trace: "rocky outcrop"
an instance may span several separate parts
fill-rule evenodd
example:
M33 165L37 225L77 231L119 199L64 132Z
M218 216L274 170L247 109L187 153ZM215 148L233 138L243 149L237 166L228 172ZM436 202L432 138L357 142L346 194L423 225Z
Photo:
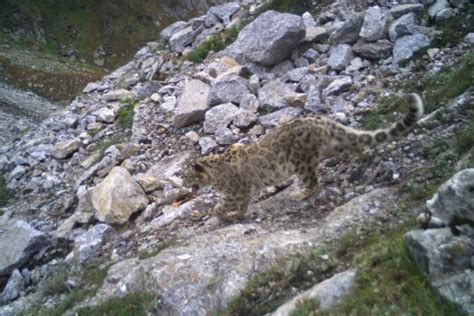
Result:
M429 280L432 287L443 297L457 305L467 314L474 313L474 305L472 301L472 295L474 274L472 264L472 258L474 254L474 230L472 226L474 219L474 169L467 169L458 173L441 186L433 198L426 203L430 215L422 225L430 229L424 230L412 230L405 235L406 243L416 263Z

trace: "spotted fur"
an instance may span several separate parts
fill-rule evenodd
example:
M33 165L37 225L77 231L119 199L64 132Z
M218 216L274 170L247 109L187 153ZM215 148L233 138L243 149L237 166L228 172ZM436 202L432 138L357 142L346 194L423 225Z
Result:
M223 220L241 219L244 215L253 195L259 190L267 186L277 185L295 174L304 185L302 189L294 193L292 198L296 200L303 200L318 190L319 185L318 170L318 164L321 159L347 151L365 155L371 147L401 136L411 129L422 115L423 111L423 104L421 98L416 94L408 95L409 110L403 119L392 124L389 128L372 131L361 131L340 124L328 118L319 116L294 119L273 130L254 143L246 145L240 144L235 144L229 147L224 153L211 155L199 158L190 163L185 173L185 184L196 189L201 186L212 185L223 197L213 211Z

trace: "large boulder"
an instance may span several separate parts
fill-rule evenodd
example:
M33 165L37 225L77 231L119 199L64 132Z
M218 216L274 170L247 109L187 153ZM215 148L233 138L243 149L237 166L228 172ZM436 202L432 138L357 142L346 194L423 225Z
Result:
M112 224L125 224L133 213L143 209L148 205L149 201L139 184L133 179L127 170L121 167L115 167L103 181L93 188L92 195L92 203L95 210L95 217L100 221Z
M289 57L292 50L305 38L305 28L302 17L286 13L281 13L274 11L267 11L241 30L236 41L234 43L233 48L242 52L243 56L254 62L264 65L274 65L283 61Z
M210 90L209 85L199 80L189 80L186 84L184 91L175 110L174 123L175 127L179 128L190 124L194 122L202 120L206 111L208 110L208 98Z
M474 168L462 170L456 174L439 188L438 192L426 203L428 210L436 217L440 219L447 224L449 224L457 221L474 223Z
M35 255L42 252L51 245L50 239L43 233L35 229L25 222L21 220L4 220L0 219L0 229L1 233L0 244L0 277L4 277L10 275L14 269L20 268L25 264Z

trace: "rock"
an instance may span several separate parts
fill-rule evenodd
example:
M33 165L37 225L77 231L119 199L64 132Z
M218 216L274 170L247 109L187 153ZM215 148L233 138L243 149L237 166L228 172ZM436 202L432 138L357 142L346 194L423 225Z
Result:
M51 244L50 239L43 233L35 229L25 222L21 220L7 220L1 217L0 218L0 231L2 232L0 240L0 247L2 255L0 257L0 277L2 277L10 275L14 269L20 268L27 263L34 256L43 253Z
M450 8L450 5L448 1L446 0L436 0L436 2L429 7L428 10L428 15L432 18L437 18L437 15L442 11Z
M190 131L185 134L186 138L188 138L191 142L196 143L198 142L200 137L199 134L194 131Z
M416 33L417 29L416 20L416 15L413 13L409 13L398 18L394 23L392 23L389 28L389 37L392 42L394 42L399 38L406 35L410 35Z
M175 96L167 96L162 99L163 101L160 105L160 109L165 112L170 112L174 110L176 106L177 100Z
M24 166L20 165L18 165L10 172L8 178L11 182L13 180L18 180L26 174L27 170Z
M183 21L180 21L176 22L167 27L160 32L160 37L165 41L169 41L173 35L186 28L189 26L189 23Z
M447 8L443 9L436 14L436 21L441 21L446 20L455 16L456 15L455 11L451 8Z
M126 98L129 98L133 96L132 92L128 90L124 89L117 89L119 90L114 90L102 95L101 94L101 99L108 102L115 101L120 101Z
M26 287L25 285L25 281L22 276L18 269L14 269L7 283L7 284L0 295L0 302L8 302L13 300L19 297L20 293L24 291Z
M328 39L329 35L325 27L308 27L306 30L306 34L304 40L304 41L309 42L322 42Z
M232 121L232 123L236 126L240 128L246 128L248 127L257 121L258 117L254 112L244 110L240 110L234 117Z
M295 82L300 82L304 77L310 73L310 69L307 67L300 67L291 70L286 73L285 78L286 78L290 81Z
M227 127L231 123L234 118L239 112L239 108L231 103L226 103L214 107L207 111L205 115L205 118L203 126L206 133L210 134L215 132L220 127Z
M93 113L97 118L97 119L99 122L108 123L113 123L114 119L115 121L116 114L115 116L115 111L106 107L104 107Z
M333 95L337 95L348 90L352 85L352 78L348 76L343 76L343 77L336 79L329 84L323 91L322 95L324 99L328 96Z
M313 27L315 27L317 25L316 22L313 17L309 12L304 12L302 16L304 24L306 28Z
M216 148L218 147L218 145L214 139L210 137L201 137L199 141L199 144L201 148L201 153L202 155L206 155L210 153Z
M464 225L460 230L461 232L454 235L451 228L444 228L424 230L415 230L408 232L405 236L406 243L411 254L418 266L427 277L432 287L444 298L459 306L466 314L470 314L474 313L474 304L472 300L472 287L474 276L472 269L472 258L474 255L474 229L468 225Z
M233 43L233 47L238 48L246 58L254 62L264 65L274 65L283 61L289 57L291 52L305 37L305 29L303 19L298 16L286 13L281 13L274 11L266 11L241 30L236 41Z
M116 224L121 225L127 222L131 214L144 209L149 203L148 199L141 188L130 175L128 171L120 167L114 167L107 177L103 181L93 188L92 195L92 202L96 212L95 217L100 221L110 224Z
M414 53L422 48L426 47L430 45L430 40L428 36L423 34L416 34L412 35L408 35L400 38L396 40L393 50L394 63L398 63L402 60L409 59Z
M175 111L174 124L176 128L183 127L192 123L203 119L208 108L208 98L210 90L209 85L197 80L189 80L186 84L184 91L179 101L179 103Z
M428 201L426 203L427 208L434 216L439 218L447 224L455 222L465 223L474 222L474 168L463 170L457 173L439 188L438 192Z
M353 55L351 46L347 44L340 44L335 46L331 49L331 51L330 56L328 60L328 64L332 69L339 70L343 70L350 62L353 59L354 55Z
M364 20L360 31L359 36L366 41L370 42L375 41L382 38L386 36L386 28L387 22L389 18L389 14L381 9L378 5L367 9L365 13Z
M290 87L290 86L285 84L280 81L276 80L272 80L262 87L258 92L258 100L261 108L268 110L273 110L283 108L288 106L287 98L296 93Z
M220 126L215 132L215 138L217 143L221 145L229 145L237 142L239 138L228 128L224 126Z
M166 181L180 173L183 169L187 160L190 158L189 152L180 152L179 155L167 157L163 159L157 164L151 167L146 173L147 176L152 176L156 178L161 181L162 180Z
M314 63L320 55L315 49L311 48L304 52L303 57L307 59L309 62Z
M358 41L352 48L354 52L358 54L367 59L375 60L382 59L386 58L390 56L393 48L393 44L388 40L382 39L384 40L379 40L375 42L367 43L362 41Z
M183 52L186 46L191 45L198 35L203 31L204 27L204 26L195 30L193 30L192 26L190 26L184 29L183 29L176 33L170 38L169 43L171 51L178 52L180 53Z
M213 106L219 104L230 102L237 104L239 104L243 96L249 94L248 84L246 80L238 76L228 76L215 82L211 87L208 99L208 105Z
M274 128L298 116L302 113L302 108L287 107L282 109L259 117L259 120L262 126L266 128Z
M326 310L342 301L344 297L348 296L351 292L354 284L356 273L354 270L346 270L346 271L339 273L324 281L315 285L277 308L274 312L269 314L272 316L290 316L298 306L300 304L306 300L311 299L316 299L319 303L318 310Z
M163 214L158 217L152 220L150 224L154 229L158 229L166 226L170 224L176 220L185 218L196 208L196 204L200 202L200 197L189 201L177 207L166 205L162 210Z
M209 8L208 12L213 14L216 16L226 25L230 23L232 15L237 12L240 8L240 6L238 2L231 2L224 4L220 5Z
M469 33L465 36L463 40L465 40L463 41L470 44L474 44L474 32L470 32L472 33Z
M240 104L240 109L252 112L257 112L259 107L259 103L256 96L252 94L247 94L242 97Z
M390 12L393 17L397 19L398 18L409 13L419 12L423 10L424 8L423 4L419 3L408 3L406 4L398 5L390 9Z
M219 23L219 19L215 14L208 12L206 15L205 21L204 24L206 28L210 28L214 26Z
M139 83L134 89L137 98L141 100L142 99L153 96L162 86L158 81L154 80L150 80L143 83ZM153 100L156 102L158 101Z
M162 186L161 185L160 181L156 178L152 176L142 176L137 179L137 183L140 185L144 192L149 193L154 191L160 188Z
M331 42L338 44L339 43L352 44L356 42L359 36L362 24L364 20L363 16L360 14L353 14L348 17L346 21L338 24L336 26L329 38Z
M83 263L91 261L99 255L103 245L114 240L118 238L116 231L111 227L105 224L97 224L85 232L81 234L74 238L75 250L74 252L78 257L79 262Z
M82 145L82 141L78 138L73 139L59 142L54 145L52 152L52 156L57 159L63 159L68 157L79 149Z

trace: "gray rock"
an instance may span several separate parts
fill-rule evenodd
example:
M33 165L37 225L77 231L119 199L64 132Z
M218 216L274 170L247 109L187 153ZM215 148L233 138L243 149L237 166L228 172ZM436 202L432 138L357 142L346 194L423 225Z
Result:
M451 8L446 8L444 9L443 9L436 14L436 21L441 21L446 20L450 18L455 16L456 15L455 11Z
M408 4L404 4L396 6L390 9L391 14L394 18L398 18L406 14L410 13L419 12L423 10L424 8L423 4L419 3L406 3Z
M322 42L328 39L329 35L327 30L323 27L308 27L306 30L306 34L304 40L304 41L317 43L318 42Z
M281 76L291 70L294 69L294 65L292 61L290 60L286 60L276 65L272 68L272 73L276 75L277 76Z
M170 49L175 52L183 52L186 47L187 46L191 45L198 35L204 30L204 26L201 27L195 30L193 30L192 26L190 26L176 33L171 37L169 41Z
M135 88L135 93L138 99L143 99L151 96L157 92L162 86L158 81L154 80L150 80L142 84L137 85Z
M59 142L54 145L52 152L52 156L57 159L62 159L66 158L78 150L82 145L82 141L78 138L73 139Z
M300 304L306 300L315 299L319 302L318 310L326 310L342 301L347 296L351 293L354 284L356 273L354 270L346 270L346 271L338 273L332 277L315 285L309 289L298 295L282 305L268 315L275 316L290 316L298 306Z
M406 243L411 254L418 266L428 278L432 287L444 298L459 306L466 314L470 314L474 313L474 303L472 300L472 293L474 282L474 273L472 270L472 258L474 255L474 229L468 225L464 225L461 229L461 233L454 236L451 228L446 228L423 230L415 230L408 232L405 236Z
M413 56L414 53L422 48L426 47L430 45L430 40L428 36L423 34L415 34L413 35L408 35L400 38L396 40L393 50L394 63L398 63L402 60L408 59Z
M467 223L468 222L474 222L474 168L463 170L457 173L439 188L438 192L428 201L426 203L428 210L436 217L440 218L447 224L458 221Z
M232 15L237 12L240 8L240 6L238 2L232 2L220 5L211 7L208 11L216 16L226 25L230 23Z
M398 18L395 22L390 25L389 30L389 37L392 42L394 42L399 38L403 36L413 34L417 32L416 15L413 13L408 13Z
M256 122L258 118L257 114L252 111L240 110L235 116L233 119L232 123L236 126L240 128L246 128Z
M90 261L97 257L99 255L103 245L114 240L118 238L116 231L111 227L105 224L97 224L85 232L79 235L74 238L75 251L74 252L78 257L77 259L82 263Z
M348 90L349 90L352 85L352 78L348 76L344 76L342 77L334 80L323 90L322 95L324 99L328 96L333 95L337 95Z
M336 25L336 27L333 31L329 38L331 42L336 43L341 43L352 44L356 42L359 36L362 24L364 20L363 16L360 14L354 14L349 16L345 22L342 22Z
M0 295L0 302L8 302L13 300L19 297L21 292L23 292L26 288L24 279L18 269L15 269L8 280L7 284L4 289L2 293Z
M0 216L0 231L2 232L0 240L0 247L2 255L0 257L0 276L7 276L11 274L14 269L20 268L30 260L35 255L43 253L51 244L50 239L43 233L35 229L25 222L21 220L16 221L3 219Z
M259 117L259 120L262 126L266 128L274 128L298 116L303 112L301 108L287 107L282 109Z
M296 94L290 86L283 83L277 80L273 80L268 83L261 88L258 92L258 100L261 108L268 110L273 110L283 108L289 105L287 100L289 96Z
M310 69L307 67L300 67L291 70L287 72L285 78L286 78L290 81L295 82L300 82L304 77L310 73Z
M341 44L334 46L331 50L328 62L329 67L330 67L335 70L343 70L351 61L354 57L351 46L347 44Z
M313 27L315 27L317 25L316 22L313 17L309 12L304 12L302 16L303 20L304 23L306 28Z
M303 19L298 16L285 13L279 13L275 11L267 11L259 16L252 22L241 30L236 41L234 43L234 47L241 51L245 57L254 62L265 65L274 65L288 58L291 52L303 39L305 35L305 29Z
M228 128L224 126L221 126L216 130L215 134L215 138L217 143L221 145L229 145L237 142L239 138Z
M105 101L109 102L114 101L120 101L126 98L132 97L133 96L132 92L126 89L117 89L119 90L114 90L102 95L101 96L100 98Z
M9 173L8 177L9 181L16 180L18 180L26 174L27 170L23 165L18 165Z
M249 94L248 84L247 80L241 77L237 76L228 76L216 81L211 87L208 99L208 105L213 106L219 104L230 102L237 104L239 104L243 96Z
M187 202L177 207L171 206L165 206L162 210L162 215L153 219L150 224L154 229L158 229L166 226L172 223L176 220L184 218L188 216L191 212L195 210L197 202L201 199L197 198Z
M199 140L199 145L201 148L201 153L202 155L206 155L212 152L214 149L218 147L218 145L214 139L210 137L201 137Z
M186 28L189 26L189 22L179 21L177 22L176 22L167 27L160 32L160 37L165 41L169 41L173 35Z
M367 9L365 13L364 19L359 35L361 38L368 42L375 41L382 38L386 36L386 29L387 21L389 18L389 14L383 10L378 6L374 6Z
M92 114L97 117L97 121L105 123L113 123L114 119L115 121L116 114L115 116L115 111L106 107L103 107Z
M108 223L121 225L126 223L131 215L136 212L144 209L148 205L149 201L142 189L131 176L127 170L121 167L114 167L105 179L93 188L92 195L92 203L95 210L95 217L100 221Z
M382 59L386 58L390 56L393 48L393 44L388 40L382 39L384 40L377 40L379 41L367 43L362 41L358 41L352 48L354 52L367 59L377 60L378 59Z
M184 167L186 162L190 157L189 152L180 152L179 155L164 158L157 164L151 167L146 173L147 176L152 176L160 180L168 180L174 177L182 171Z
M210 134L215 132L220 127L227 127L231 123L234 118L239 112L239 108L231 103L225 103L220 105L219 105L212 108L206 112L203 127L205 132Z
M320 55L315 49L311 48L307 50L306 50L302 56L312 63L315 62Z
M468 33L464 38L464 42L471 44L474 44L474 32L470 32L472 33Z
M207 102L210 90L209 85L199 80L190 80L186 85L183 93L179 101L178 106L175 111L174 124L177 128L183 127L192 123L203 119L206 111L209 107Z
M439 13L443 10L450 8L450 5L448 1L446 0L436 0L436 2L429 7L428 10L428 15L432 18L436 18Z
M206 28L210 28L214 26L219 23L219 19L215 14L208 12L206 15L205 23L204 24Z
M240 104L240 109L247 111L253 112L257 112L259 107L259 103L256 96L252 94L248 94L243 96L241 101Z

